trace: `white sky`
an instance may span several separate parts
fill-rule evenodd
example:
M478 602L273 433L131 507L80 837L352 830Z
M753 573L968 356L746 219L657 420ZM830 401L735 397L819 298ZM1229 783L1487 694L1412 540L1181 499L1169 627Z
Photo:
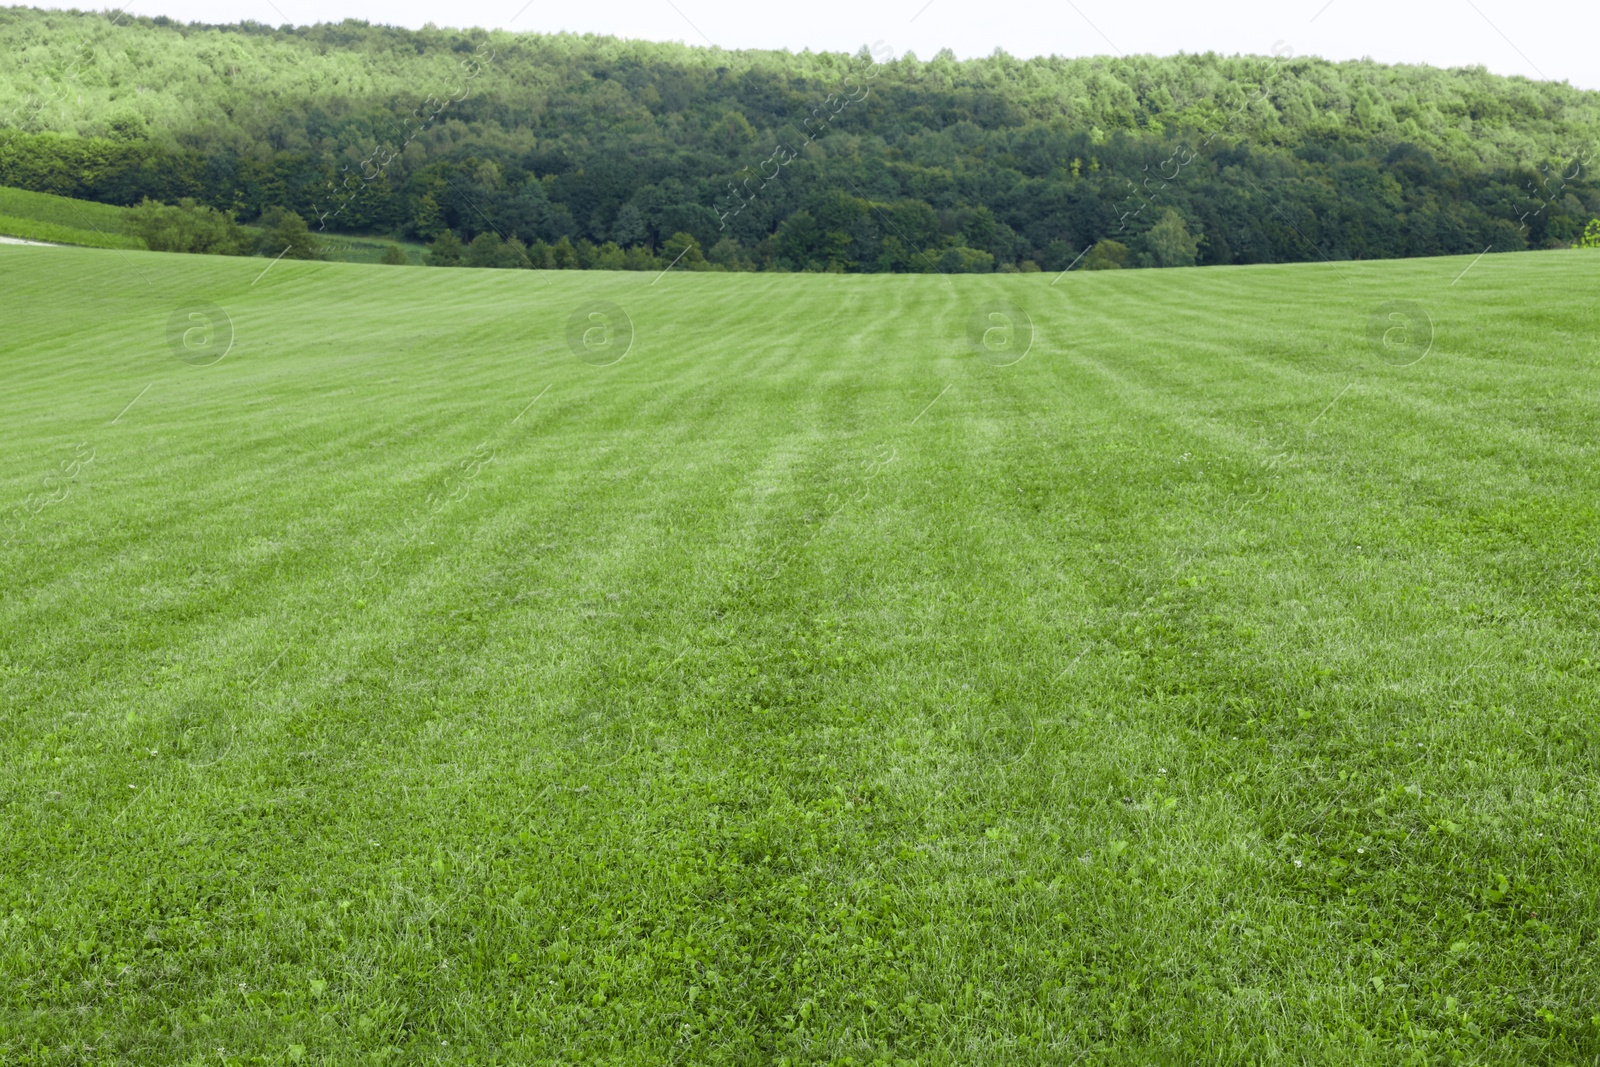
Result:
M431 21L442 26L479 26L538 32L573 31L721 46L851 51L880 39L898 55L910 50L925 60L945 46L964 58L989 54L997 46L1018 57L1215 51L1271 54L1276 45L1302 55L1453 66L1481 64L1494 72L1569 82L1582 88L1600 89L1600 2L1586 0L1306 0L811 0L778 5L769 0L586 0L582 4L544 0L182 0L130 0L130 13L189 21L228 22L250 19L274 25L354 18L415 28Z

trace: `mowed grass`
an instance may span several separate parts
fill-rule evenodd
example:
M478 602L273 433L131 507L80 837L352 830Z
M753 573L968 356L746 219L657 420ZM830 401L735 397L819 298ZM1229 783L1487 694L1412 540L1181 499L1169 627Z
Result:
M40 223L89 231L100 231L112 235L132 235L134 231L127 219L127 209L112 205L0 186L0 214Z
M1600 255L1552 252L1447 260L973 277L406 270L9 246L0 250L5 295L0 656L0 1063L1590 1063L1600 1054L1600 853L1596 831ZM1032 319L1032 347L1014 363L1021 332L973 346L973 320L1007 304ZM168 345L169 315L206 303L226 310L234 338L195 319L181 360ZM1371 316L1391 300L1420 304L1427 319L1380 319L1390 347L1370 341ZM606 333L593 301L621 307L633 334Z
M0 234L32 240L114 249L145 249L145 242L134 234L125 209L120 207L0 186Z
M146 249L145 241L138 235L125 207L0 186L0 234L38 241L110 249ZM401 246L413 264L423 264L427 246L415 242L313 231L328 260L342 262L379 263L390 244ZM253 233L257 227L245 227Z

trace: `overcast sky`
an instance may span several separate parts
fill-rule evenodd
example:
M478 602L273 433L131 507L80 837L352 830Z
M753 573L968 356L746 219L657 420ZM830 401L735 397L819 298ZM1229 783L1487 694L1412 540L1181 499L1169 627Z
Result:
M1497 73L1567 81L1584 88L1600 90L1600 1L1558 0L1536 4L1511 0L1102 0L807 0L803 3L774 3L770 0L585 0L581 3L546 0L218 0L132 0L128 10L138 15L164 15L186 21L229 22L250 19L275 25L355 18L416 28L430 21L442 26L480 26L539 32L574 31L722 46L850 51L879 40L899 55L909 50L926 59L945 46L963 58L990 54L997 46L1016 56L1198 52L1271 54L1275 46L1334 59L1359 58L1449 66L1482 65Z

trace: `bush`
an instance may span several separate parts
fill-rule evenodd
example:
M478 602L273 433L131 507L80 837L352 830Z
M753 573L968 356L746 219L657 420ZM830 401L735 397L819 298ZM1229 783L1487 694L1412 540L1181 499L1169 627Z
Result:
M1041 256L1037 261L1042 269L1053 273L1062 271L1073 265L1079 258L1079 250L1065 240L1057 239L1051 241L1044 249Z
M551 246L542 240L537 239L524 251L528 258L528 266L533 269L546 270L554 269L554 264Z
M677 269L692 270L708 270L710 265L706 260L702 252L698 241L689 233L680 231L675 233L663 243L659 256L663 265L675 264Z
M660 269L660 262L646 246L638 245L627 249L624 256L624 268L628 270L641 271L652 271Z
M380 262L385 265L409 265L410 259L406 252L399 246L391 244L386 247Z
M1120 269L1126 266L1130 252L1128 246L1117 241L1108 239L1099 242L1083 257L1081 269L1089 270Z
M723 237L706 254L707 261L728 271L736 271L748 269L742 255L738 241L730 237Z
M128 211L128 219L135 233L154 251L203 254L246 255L254 251L254 240L248 232L236 222L231 212L221 212L188 198L181 199L177 205L167 205L147 198Z
M458 267L462 265L464 248L460 240L450 230L445 230L436 237L427 254L426 261L428 266L449 267Z
M507 243L494 231L487 231L478 235L465 250L463 265L470 267L505 269L525 268L531 265L521 242L514 237Z
M922 271L936 271L947 274L964 273L988 273L994 271L994 258L992 254L964 246L955 246L944 249L929 248L916 262L915 268Z
M275 206L262 214L260 222L263 229L258 244L259 254L275 258L286 258L304 260L318 260L326 258L320 243L310 232L304 219L297 214Z
M576 252L568 236L561 236L551 247L551 256L553 267L557 269L576 269L578 265Z
M1578 247L1588 249L1600 249L1600 218L1590 220L1578 243Z

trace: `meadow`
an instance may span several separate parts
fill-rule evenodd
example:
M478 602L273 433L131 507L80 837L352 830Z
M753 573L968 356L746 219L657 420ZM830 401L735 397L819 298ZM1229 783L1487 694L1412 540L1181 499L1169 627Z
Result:
M50 243L123 250L145 250L147 246L136 230L127 208L85 200L0 186L0 235ZM402 247L413 265L423 264L426 247L414 241L393 241L376 237L319 232L315 236L327 259L339 262L378 263L391 245ZM246 227L247 231L258 232L258 227Z
M1595 824L1600 402L1600 255L1571 251L1395 261L949 277L441 270L2 246L0 564L0 1064L707 1064L1594 1063L1600 1056L1600 857Z
M146 243L134 234L126 219L126 210L115 206L0 186L0 234L31 240L90 247L144 250Z

